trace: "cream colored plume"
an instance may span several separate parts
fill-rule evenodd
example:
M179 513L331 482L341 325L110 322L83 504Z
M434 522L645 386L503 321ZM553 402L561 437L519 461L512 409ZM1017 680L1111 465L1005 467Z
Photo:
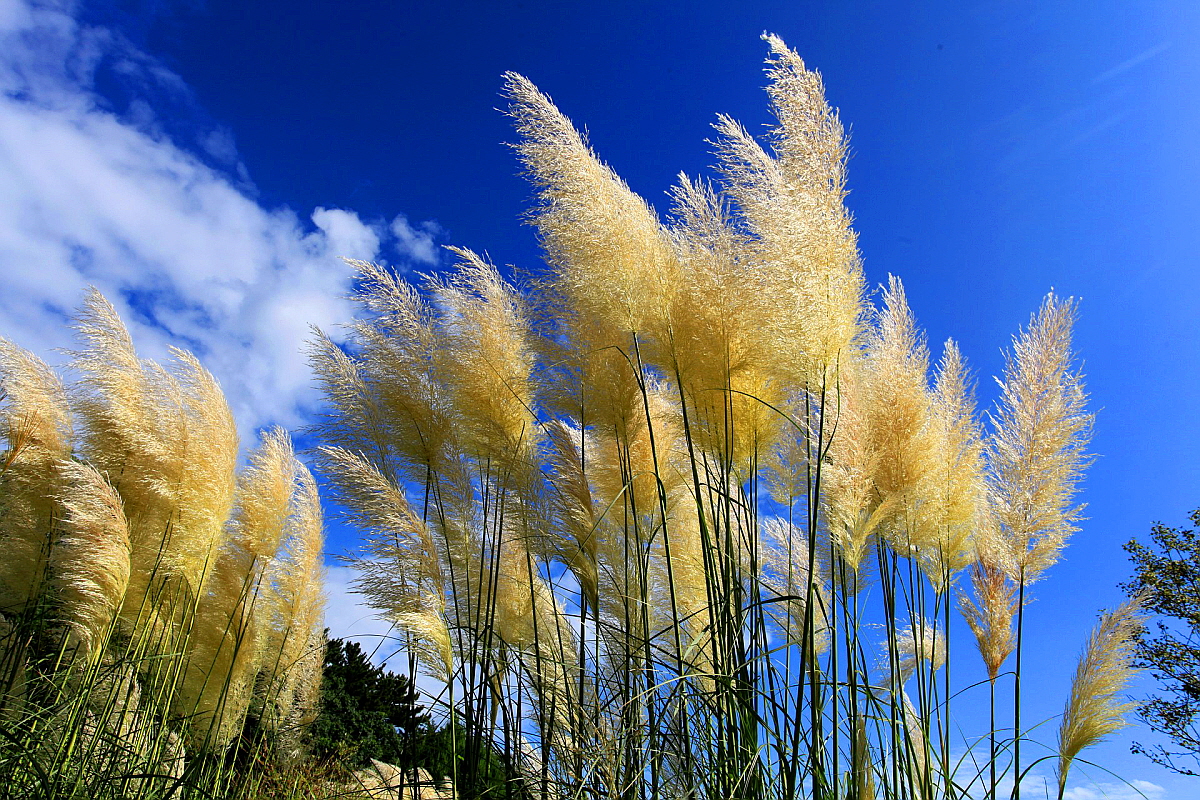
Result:
M892 275L883 296L884 304L867 344L866 379L869 401L871 450L875 457L874 484L881 503L891 505L891 516L881 528L889 544L900 555L915 556L939 546L935 533L921 523L922 515L927 512L929 480L936 470L940 446L932 412L932 398L928 386L928 352L923 334L917 328L901 282Z
M71 415L64 387L55 373L36 356L6 340L0 338L0 433L4 448L0 455L0 549L0 612L17 611L35 596L43 581L56 511L55 498L60 495L66 482L57 465L70 456L72 445Z
M1005 562L1016 580L1025 584L1035 581L1055 562L1081 517L1082 506L1074 503L1078 484L1089 460L1085 451L1090 439L1094 415L1087 411L1081 372L1075 371L1071 340L1077 305L1073 300L1062 301L1051 293L1015 341L1005 369L998 409L994 417L995 431L988 443L995 515L1000 527Z
M357 351L353 357L327 337L320 333L310 352L311 363L333 407L328 418L318 425L324 441L357 452L369 453L397 477L424 482L426 470L443 470L450 455L448 443L453 439L457 414L440 369L450 360L443 356L447 345L433 309L417 290L383 266L359 261L347 262L359 270L354 298L367 314L351 328Z
M972 568L971 578L976 599L974 603L965 595L959 594L959 607L975 637L978 648L988 672L989 680L994 682L1003 663L1015 648L1015 635L1013 629L1013 617L1016 609L1015 586L1010 582L1007 573L984 555Z
M515 147L540 197L531 218L537 227L552 272L544 282L543 300L555 312L552 335L560 339L558 359L569 377L556 390L558 404L585 426L611 430L622 428L637 411L642 380L638 350L642 342L664 334L673 297L680 285L680 269L670 237L653 210L592 152L582 136L544 94L523 76L508 72L505 89L520 140Z
M177 512L168 550L164 554L169 568L187 581L193 592L200 594L225 535L225 527L232 511L236 487L236 464L238 452L237 428L229 407L215 378L189 352L173 349L173 371L181 388L185 406L187 455L176 496Z
M297 484L292 497L283 555L278 561L270 577L273 588L271 621L262 663L267 678L265 724L277 730L309 716L316 701L319 680L314 680L314 660L317 665L315 674L319 676L324 646L324 609L325 605L323 553L324 533L320 501L315 482L306 468L297 464Z
M926 485L920 488L924 506L917 513L917 524L926 529L914 538L927 544L919 554L922 569L937 591L945 591L954 575L973 561L976 554L975 538L978 532L991 526L981 431L974 413L973 393L958 346L952 340L947 342L938 370L933 394L932 423L935 443L932 468L926 477Z
M597 528L601 520L585 473L582 430L562 420L554 420L545 426L549 448L547 459L549 493L556 523L552 528L548 550L566 564L579 583L584 598L595 608L597 600Z
M495 267L467 249L452 249L462 259L451 276L430 280L428 287L440 314L442 369L455 407L464 424L457 436L468 452L483 459L495 459L518 479L525 479L532 467L533 452L541 437L535 413L534 352L525 301L499 274Z
M855 586L862 586L857 579L880 526L889 519L896 502L894 497L882 497L875 484L875 477L880 468L881 450L874 431L873 398L864 361L852 355L843 360L833 391L827 396L824 410L828 459L823 469L821 493L828 514L831 536L855 579Z
M777 410L784 398L783 370L778 362L791 359L762 335L765 313L762 302L770 293L757 267L744 256L750 238L735 228L727 204L710 186L681 177L673 191L675 224L671 232L682 274L666 318L667 329L652 332L657 341L652 349L666 373L681 383L695 420L693 436L701 450L715 454L727 453L737 465L757 454L769 453L783 421Z
M66 624L73 640L84 653L92 653L105 644L109 630L122 603L129 579L130 565L129 531L119 495L102 475L93 467L72 460L58 464L57 474L63 485L58 496L62 515L59 532L50 553L50 567L58 618Z
M1081 750L1094 744L1127 725L1124 715L1138 707L1136 702L1122 702L1119 697L1138 670L1134 665L1134 650L1143 619L1141 608L1144 598L1133 597L1114 611L1104 614L1089 638L1077 668L1059 731L1059 746L1058 777L1061 796L1071 765Z
M168 580L175 580L161 601L173 605L184 599L180 590L194 598L203 591L203 584L221 540L233 500L237 437L231 413L214 378L190 354L174 349L172 370L138 359L127 331L112 305L94 290L87 296L76 327L83 345L71 364L82 376L72 391L82 430L81 452L119 489L129 523L131 540L131 579L121 617L130 623L155 612L146 599L157 596Z
M264 577L283 541L289 517L298 468L289 436L280 428L264 431L260 444L250 455L248 464L238 477L237 503L230 524L229 535L217 557L197 608L188 643L188 658L176 700L177 711L189 719L189 731L195 743L221 750L240 732L244 715L249 707L262 652L264 630L271 614Z
M376 467L360 456L340 448L324 447L319 450L320 469L328 478L351 520L365 535L363 555L353 560L356 590L365 595L372 606L411 635L410 645L415 651L422 666L438 679L449 680L454 661L446 615L445 555L440 553L429 528L412 508L402 490L380 473Z
M511 72L506 73L505 93L510 100L509 110L521 139L516 148L531 181L539 190L539 205L533 216L550 262L556 269L556 285L581 317L603 321L617 332L642 331L654 326L669 305L677 284L678 267L669 239L652 209L622 181L610 167L600 161L568 119L527 78Z
M769 154L743 127L727 116L719 117L717 147L729 194L743 211L747 227L755 238L755 264L769 288L764 298L771 312L760 316L766 337L793 360L792 373L799 384L815 391L827 384L828 372L861 329L864 282L851 216L844 205L847 140L836 113L826 102L821 78L776 36L767 37L773 57L768 61L769 93L779 125L769 134L774 155Z
M613 514L619 519L623 508L642 516L661 517L660 479L668 496L691 479L683 470L680 459L685 459L682 414L667 385L651 384L646 389L643 405L635 410L627 425L615 432L597 431L586 443L586 473L596 495L596 505L601 514Z

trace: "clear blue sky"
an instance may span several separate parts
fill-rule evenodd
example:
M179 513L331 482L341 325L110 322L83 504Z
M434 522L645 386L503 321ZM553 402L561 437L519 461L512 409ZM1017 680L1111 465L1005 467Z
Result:
M532 230L519 221L531 193L505 143L514 139L498 97L502 71L518 70L547 91L634 189L660 208L677 172L703 173L713 160L705 143L716 112L730 113L754 130L767 123L760 32L776 32L824 75L830 100L853 133L849 183L867 274L873 285L899 274L934 345L953 335L979 373L983 405L989 404L1002 350L1048 289L1082 298L1078 343L1098 417L1085 496L1089 519L1031 606L1029 674L1037 676L1032 718L1059 711L1076 654L1098 609L1116 604L1130 567L1119 545L1157 520L1180 524L1200 500L1196 307L1200 220L1200 4L1193 2L836 3L832 2L447 2L443 3L143 2L30 5L24 0L0 0L0 333L41 352L64 343L60 324L89 282L117 298L149 355L171 340L196 348L223 381L245 426L304 423L316 402L297 349L306 324L345 320L343 253L424 269L441 262L433 244L450 243L488 252L500 264L531 264L540 258ZM1126 754L1132 731L1098 753L1125 778L1152 781L1173 798L1200 796L1200 788ZM335 529L333 550L352 545L345 531Z

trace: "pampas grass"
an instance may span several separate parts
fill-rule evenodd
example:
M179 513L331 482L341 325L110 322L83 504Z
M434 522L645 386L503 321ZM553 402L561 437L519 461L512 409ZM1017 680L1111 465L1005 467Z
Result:
M0 340L0 424L6 447L0 473L0 532L7 555L0 570L4 636L0 641L4 693L0 700L0 772L7 794L104 797L241 796L257 785L239 775L237 752L283 763L299 753L303 728L314 716L323 652L322 516L314 480L296 459L286 432L269 430L239 475L234 421L216 380L188 353L174 350L168 366L140 359L114 307L92 290L77 320L81 346L69 366L70 385L33 355Z
M956 343L947 342L936 368L898 277L870 304L845 196L847 139L819 76L776 37L768 36L768 96L778 123L761 142L727 116L717 120L718 184L681 175L665 219L623 182L547 96L521 75L504 76L519 158L537 193L531 214L548 264L518 285L470 250L448 272L407 281L382 266L356 262L359 314L344 347L318 332L310 352L331 409L314 431L324 439L319 465L367 542L355 559L358 591L399 630L413 666L445 682L440 709L457 732L454 784L463 797L481 791L481 753L501 752L514 796L644 798L960 798L981 783L993 798L999 781L1020 771L1020 653L1027 588L1045 577L1082 515L1075 498L1092 423L1070 339L1076 304L1050 295L1013 344L996 410L980 418L970 370ZM1081 678L1064 742L1085 743L1074 731L1108 725L1122 710L1111 702L1122 675L1110 668L1111 685ZM955 709L973 668L986 677L992 718L987 734L960 744ZM1017 688L1011 723L996 720L995 689L1014 650ZM983 663L949 637L956 608L965 616ZM988 749L980 774L965 777L951 751Z

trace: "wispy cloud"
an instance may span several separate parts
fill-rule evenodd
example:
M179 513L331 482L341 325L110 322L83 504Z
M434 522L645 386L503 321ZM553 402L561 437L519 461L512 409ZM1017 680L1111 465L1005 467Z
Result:
M391 222L363 219L351 209L317 208L309 214L258 204L231 131L215 123L202 130L182 130L169 113L191 94L183 79L112 31L80 24L67 3L33 5L19 1L0 4L0 334L42 355L71 344L66 324L88 285L95 285L118 306L145 355L162 358L169 343L192 348L221 381L246 436L254 428L271 422L292 426L303 422L318 401L302 351L310 323L330 329L353 316L346 296L352 272L338 257L437 264L440 227L432 222L411 225L403 214ZM128 103L119 112L95 91L95 75L102 63L127 79Z
M1083 764L1077 764L1069 774L1063 800L1168 800L1165 788L1150 781L1135 778L1127 781L1106 775L1106 780L1095 781ZM975 800L985 800L989 795L987 780L987 764L968 754L957 752L952 754L952 762L958 765L955 774L955 784L965 788L965 796ZM1057 775L1051 770L1038 766L1026 773L1021 782L1022 795L1033 798L1057 797ZM1008 797L1012 794L1013 780L1011 775L1001 775L997 782L996 797Z
M1110 80L1154 58L1169 49L1171 45L1170 41L1160 43L1118 64L1098 75L1092 81L1093 85Z
M1127 783L1103 782L1068 787L1064 794L1064 800L1162 800L1166 797L1164 788L1149 781L1135 779Z

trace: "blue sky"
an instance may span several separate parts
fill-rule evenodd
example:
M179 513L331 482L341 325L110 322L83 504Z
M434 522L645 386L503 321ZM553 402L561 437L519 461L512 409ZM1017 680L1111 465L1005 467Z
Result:
M1178 525L1200 501L1196 312L1200 229L1200 4L1185 2L802 3L528 2L384 3L182 2L56 3L0 2L0 334L45 355L68 342L62 322L91 282L119 303L144 353L157 357L173 342L195 349L225 385L246 437L263 424L302 425L318 405L300 350L309 323L330 327L353 313L343 298L350 275L337 255L382 259L408 270L442 265L441 243L487 251L498 264L530 265L540 258L533 231L520 221L531 194L506 143L513 139L499 94L502 71L519 70L548 92L632 187L660 209L677 172L704 173L713 160L706 144L716 112L730 113L755 131L767 123L760 32L775 31L825 76L829 98L851 130L850 198L870 283L902 276L918 319L935 345L953 335L980 376L981 403L990 403L1003 349L1049 289L1083 299L1077 340L1098 420L1084 498L1089 519L1030 606L1031 719L1059 712L1076 655L1097 610L1117 603L1130 566L1119 545L1159 520ZM1134 728L1095 756L1152 797L1190 798L1200 790L1127 753ZM350 547L350 534L335 527L330 548ZM1102 796L1081 783L1072 800ZM349 615L343 596L331 611Z

